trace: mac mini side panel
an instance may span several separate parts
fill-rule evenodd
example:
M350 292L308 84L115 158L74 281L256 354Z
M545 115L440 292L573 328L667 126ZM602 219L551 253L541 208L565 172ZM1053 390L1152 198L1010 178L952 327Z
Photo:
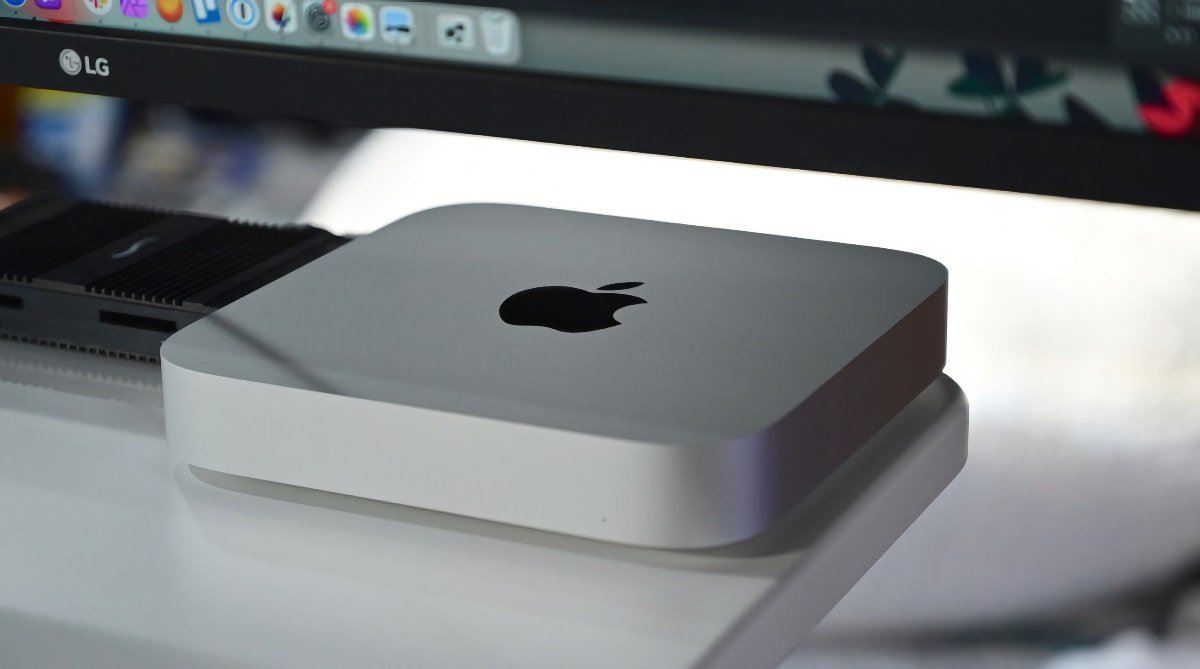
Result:
M189 326L165 342L162 355L168 440L180 459L196 467L621 543L678 548L708 547L747 539L768 527L807 495L936 378L945 362L946 269L921 256L871 248L520 206L477 204L426 210L364 236Z

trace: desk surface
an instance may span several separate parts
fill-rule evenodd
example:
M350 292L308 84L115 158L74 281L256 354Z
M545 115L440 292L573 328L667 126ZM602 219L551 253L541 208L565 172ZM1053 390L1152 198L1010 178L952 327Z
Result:
M328 180L303 219L346 232L366 232L422 209L464 202L506 202L892 248L932 257L950 269L948 372L971 399L971 461L955 482L821 624L821 634L847 636L953 633L1095 609L1097 603L1156 586L1170 574L1186 573L1200 553L1200 488L1195 477L1200 468L1200 319L1200 214L1009 193L415 131L374 131Z
M185 468L172 469L163 437L154 368L0 341L0 536L0 666L176 667L483 666L609 667L773 666L788 653L951 480L965 461L966 405L955 384L944 377L862 450L840 476L776 531L749 545L706 552L669 552L627 548Z

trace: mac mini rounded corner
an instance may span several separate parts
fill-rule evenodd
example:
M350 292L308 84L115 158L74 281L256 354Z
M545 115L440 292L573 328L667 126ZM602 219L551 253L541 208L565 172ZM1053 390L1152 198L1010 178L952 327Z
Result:
M162 358L168 440L180 459L201 468L613 542L669 548L699 548L738 542L766 529L801 501L941 374L945 353L946 270L936 262L910 254L864 247L521 206L474 204L423 211L356 240L187 327L163 344Z

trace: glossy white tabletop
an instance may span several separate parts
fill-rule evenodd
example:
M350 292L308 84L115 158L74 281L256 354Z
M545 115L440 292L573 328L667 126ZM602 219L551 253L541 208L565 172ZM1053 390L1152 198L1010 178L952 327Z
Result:
M749 546L697 554L633 549L171 466L164 440L152 367L0 341L0 649L0 666L11 667L541 667L601 667L774 666L809 631L957 473L965 458L966 406L951 381L940 381L864 449L848 469L775 533Z

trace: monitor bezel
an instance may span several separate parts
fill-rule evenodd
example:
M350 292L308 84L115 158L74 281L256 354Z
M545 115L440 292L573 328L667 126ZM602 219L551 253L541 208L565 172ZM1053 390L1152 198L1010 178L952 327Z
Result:
M352 126L418 128L592 147L1193 210L1200 210L1200 190L1194 186L1195 142L1029 125L900 110L877 110L841 104L638 83L577 78L507 69L225 43L155 33L139 34L72 25L0 19L0 82L223 110L259 117L294 117ZM68 75L58 66L59 53L67 49L108 60L110 76Z

